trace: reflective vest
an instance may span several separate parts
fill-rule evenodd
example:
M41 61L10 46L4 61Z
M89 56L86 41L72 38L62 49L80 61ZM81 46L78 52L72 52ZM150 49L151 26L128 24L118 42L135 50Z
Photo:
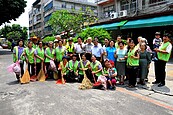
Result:
M42 58L44 59L44 49L42 48L41 50L38 46L36 49L37 51L37 55ZM41 59L37 58L36 57L36 62L39 63L41 62Z
M84 68L88 68L88 66L90 63L90 61L86 60L87 62L84 66ZM82 75L84 75L83 70L79 70L79 74ZM82 68L81 62L79 62L80 64L80 68ZM82 62L83 64L83 61Z
M96 62L94 64L93 61L90 65L92 69L93 72L95 72L99 70L98 66L101 64L100 62L96 60ZM97 73L96 72L96 76L98 76L102 75L102 71L101 71Z
M18 46L16 46L14 47L15 53L15 57L13 54L13 62L15 63L18 59L19 58L18 55L19 55L18 52ZM25 59L23 55L22 57L20 57L20 60L24 60ZM24 53L21 54L22 56L23 54ZM24 51L24 48L23 49Z
M158 59L161 60L168 62L167 61L169 60L171 53L166 54L168 53L164 53L158 52L157 55L158 55ZM172 43L168 42L165 42L167 43L163 43L160 47L159 50L163 50L166 51L167 47Z
M34 42L32 46L35 50L37 47L38 46L34 44Z
M130 51L130 49L128 53L127 64L129 66L139 66L139 59L130 58L132 57L130 56L135 56L136 48L134 48L134 49Z
M49 47L47 47L45 51L48 56L52 58L54 58L55 52L55 51L52 47L52 53ZM46 56L45 62L50 62L50 59L47 57Z
M73 43L70 47L70 45L66 45L66 48L68 52L74 52L74 45Z
M65 66L63 63L63 61L61 61L60 64L61 70L62 68L62 73L66 73L67 75L68 72L67 67L68 61Z
M68 67L75 72L77 71L78 66L78 62L77 59L73 65L73 61L71 59L68 63Z
M34 63L34 53L35 49L33 47L31 50L28 48L25 49L26 56L28 59L29 63L32 63L30 64Z
M57 61L62 61L63 56L65 55L65 48L64 47L60 48L58 46L55 50L56 56Z

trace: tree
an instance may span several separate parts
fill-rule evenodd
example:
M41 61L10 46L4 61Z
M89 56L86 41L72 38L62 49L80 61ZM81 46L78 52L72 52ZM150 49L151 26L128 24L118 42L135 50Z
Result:
M0 0L0 17L1 15L0 21L0 25L2 25L2 23L9 22L11 20L16 20L16 18L18 18L24 11L25 6L26 8L26 1L24 0Z
M8 39L8 40L12 40L12 39L16 41L17 40L21 39L26 40L28 36L27 31L28 30L27 27L22 27L18 24L14 24L11 26L8 25L4 27L0 30L0 35L4 35L2 36Z
M96 16L95 18L93 11L89 8L86 8L86 11L78 10L80 11L72 10L71 12L66 10L58 10L52 14L52 15L49 21L48 22L48 23L51 27L53 30L53 34L55 34L59 33L63 31L68 32L71 30L73 30L73 32L78 33L82 31L82 30L85 26L85 24L89 24L94 22L96 20Z
M85 40L89 37L92 37L94 40L94 37L98 37L99 41L99 42L103 43L105 38L111 39L111 37L109 33L105 30L101 28L87 28L84 30L80 33L79 33L77 37L79 36Z

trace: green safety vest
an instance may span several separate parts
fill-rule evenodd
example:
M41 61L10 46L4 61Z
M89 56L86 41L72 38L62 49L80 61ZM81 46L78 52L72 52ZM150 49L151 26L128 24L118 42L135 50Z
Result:
M109 74L108 68L107 71L105 67L103 70L104 74Z
M55 50L56 56L57 61L62 61L62 59L65 54L65 48L63 47L60 49L58 46Z
M60 61L60 66L62 70L62 73L68 73L67 67L68 63L68 61L64 67L63 60L61 63Z
M14 47L15 53L16 56L13 55L13 62L15 63L18 59L18 46L16 46ZM21 60L25 60L24 56L22 56L20 58ZM23 55L23 53L21 54Z
M38 46L34 44L34 42L32 46L35 50L37 47Z
M32 47L31 52L29 48L26 48L25 50L26 56L28 59L29 63L32 63L30 64L34 63L34 53L35 49L33 48Z
M115 43L115 48L118 49L119 47L118 42Z
M127 64L129 66L139 66L139 59L130 58L132 57L130 56L134 56L136 51L136 48L134 48L130 53L130 49L128 53Z
M90 61L86 61L88 62L84 65L84 68L88 68L88 66L90 63ZM84 75L83 70L79 70L79 74L82 75ZM80 68L82 68L81 61L80 63ZM83 63L83 62L82 61L82 63Z
M13 62L15 63L18 59L18 46L15 46L14 49L16 53L15 56L13 54Z
M70 48L70 45L66 45L66 48L68 52L74 52L74 44L72 44Z
M96 72L97 71L98 71L98 67L100 64L100 62L96 60L95 64L92 62L90 65L92 69L92 71ZM102 71L101 71L95 74L97 75L95 76L99 76L102 75Z
M38 46L36 49L37 51L37 55L42 58L44 59L44 49L42 48L41 50ZM41 63L41 59L37 58L36 57L36 62L39 63Z
M46 49L46 54L52 58L54 58L55 51L56 50L52 49L52 53L49 47L47 48ZM50 59L47 57L46 56L45 62L50 62Z
M75 72L77 71L78 63L77 59L73 65L73 61L71 59L68 63L69 68Z
M161 60L168 62L167 61L169 60L171 53L166 54L168 53L164 53L158 52L157 55L158 55L158 59ZM162 50L166 51L166 48L170 45L168 44L172 44L169 42L165 42L167 43L163 43L159 49Z

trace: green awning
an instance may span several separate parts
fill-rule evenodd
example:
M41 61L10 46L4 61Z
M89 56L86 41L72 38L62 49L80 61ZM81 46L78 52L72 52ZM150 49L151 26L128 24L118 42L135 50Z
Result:
M125 25L123 24L126 24L128 20L123 20L125 21L121 21L118 25L120 27Z
M115 23L110 24L106 24L90 27L93 28L102 28L107 30L111 30L118 29L118 26L119 22L117 22Z
M152 18L144 19L137 20L129 21L123 26L120 28L123 29L138 28L151 27L160 26L164 26L173 25L173 15L168 15L170 16L164 16Z

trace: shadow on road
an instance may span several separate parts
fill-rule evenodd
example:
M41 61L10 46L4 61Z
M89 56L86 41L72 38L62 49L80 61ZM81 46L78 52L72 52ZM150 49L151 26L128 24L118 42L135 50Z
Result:
M12 54L11 50L7 49L0 49L0 55L7 55Z
M20 83L16 80L17 81L12 81L6 84L11 85L16 85Z

